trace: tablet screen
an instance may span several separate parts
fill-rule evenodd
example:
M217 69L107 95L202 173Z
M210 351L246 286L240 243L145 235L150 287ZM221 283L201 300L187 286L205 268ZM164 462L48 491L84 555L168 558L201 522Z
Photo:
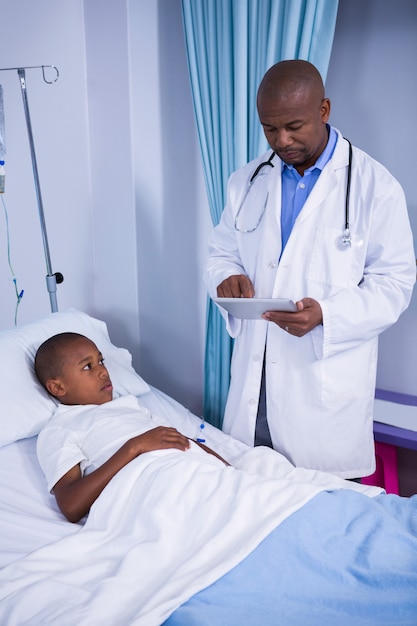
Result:
M293 312L297 310L295 303L291 300L286 298L268 298L264 299L260 298L214 298L213 300L220 306L224 308L235 317L241 319L260 319L263 313L267 311L291 311Z

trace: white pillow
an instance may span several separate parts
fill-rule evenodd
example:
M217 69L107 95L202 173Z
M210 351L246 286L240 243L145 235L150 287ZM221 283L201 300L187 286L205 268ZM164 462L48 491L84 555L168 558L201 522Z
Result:
M133 369L131 355L126 349L118 348L111 343L105 323L75 309L70 309L63 312L52 313L46 317L13 329L0 331L0 447L17 440L36 435L52 415L56 407L56 402L39 383L34 372L33 363L36 352L41 343L53 335L63 332L74 332L84 335L93 341L102 353L112 381L115 395L131 394L139 396L149 391L149 387L145 382Z

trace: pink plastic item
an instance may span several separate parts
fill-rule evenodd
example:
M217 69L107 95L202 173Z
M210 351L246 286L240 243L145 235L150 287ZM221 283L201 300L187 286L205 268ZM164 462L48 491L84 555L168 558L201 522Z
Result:
M397 465L397 449L395 446L388 444L379 442L375 442L376 464L376 472L370 476L361 479L362 484L378 486L384 488L387 493L395 494L399 495L399 483Z

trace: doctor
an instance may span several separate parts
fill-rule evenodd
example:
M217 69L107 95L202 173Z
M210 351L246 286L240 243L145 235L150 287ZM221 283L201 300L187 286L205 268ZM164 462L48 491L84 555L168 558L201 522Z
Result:
M240 320L220 308L231 336L236 338L231 368L231 380L222 429L249 445L269 445L285 455L295 465L331 472L347 479L371 474L375 468L372 421L379 334L395 322L409 304L415 279L415 257L405 198L400 185L383 166L344 139L340 132L329 125L330 106L319 72L307 61L291 60L277 63L267 71L258 89L257 104L259 118L272 151L256 159L233 174L229 180L226 205L221 220L210 238L205 280L210 297L286 297L296 301L297 312L267 311L261 320Z

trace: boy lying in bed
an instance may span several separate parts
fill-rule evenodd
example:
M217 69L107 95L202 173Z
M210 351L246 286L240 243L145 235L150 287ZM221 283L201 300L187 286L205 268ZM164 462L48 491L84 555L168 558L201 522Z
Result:
M190 434L194 428L164 412L168 425L147 410L131 395L112 400L111 383L98 348L81 335L65 334L43 344L36 357L36 372L48 391L61 402L56 413L38 436L38 455L49 485L66 517L75 521L90 512L85 522L76 532L44 547L0 572L0 622L9 624L12 611L20 616L13 624L31 623L54 624L161 624L173 613L166 626L205 624L285 624L317 626L324 624L415 625L417 569L416 500L384 495L376 488L356 484L322 472L293 467L283 456L269 448L234 446L234 440L222 432L210 434L210 441L231 462L231 466L189 440L170 425ZM222 436L233 447L222 446Z
M75 333L61 333L50 338L39 347L35 359L35 372L40 382L61 404L53 420L43 432L38 441L38 458L47 477L60 509L69 521L77 522L88 513L92 505L115 474L136 457L147 452L172 448L185 452L196 445L203 450L200 454L213 456L224 464L229 465L222 457L201 442L194 442L161 419L139 405L136 398L130 397L130 402L119 408L120 420L115 421L113 416L108 417L100 411L100 406L113 400L113 387L101 353L93 342L86 337ZM90 473L84 474L85 467L90 465L90 456L95 456L98 446L104 446L102 453L103 463L99 465L95 459L93 468L88 467ZM95 405L97 409L91 411L91 405Z
M142 400L130 395L114 399L111 380L100 351L92 341L83 335L69 332L56 335L45 341L39 348L35 357L35 372L42 385L60 403L53 417L40 432L37 445L38 460L46 477L49 490L54 494L60 509L69 521L76 522L83 518L114 476L133 460L146 453L152 453L153 458L170 450L187 454L185 458L214 466L218 469L231 469L228 462L210 448L189 438L172 426L178 422L166 414L164 420L143 406ZM258 477L284 478L289 485L297 484L297 498L300 502L325 489L350 489L367 493L381 492L378 488L360 486L323 472L294 467L281 455L268 448L250 448L238 442L232 464L237 469ZM219 431L228 441L226 449L230 454L230 437ZM298 488L301 481L305 489Z

